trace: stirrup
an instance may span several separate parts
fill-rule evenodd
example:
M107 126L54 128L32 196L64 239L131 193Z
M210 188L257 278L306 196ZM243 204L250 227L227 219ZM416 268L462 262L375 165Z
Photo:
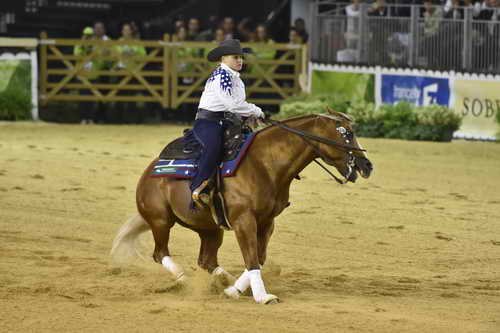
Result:
M209 194L202 192L206 189L210 182L210 180L206 180L199 185L192 193L192 198L193 202L197 204L202 206L204 205L208 205L210 201L210 197Z

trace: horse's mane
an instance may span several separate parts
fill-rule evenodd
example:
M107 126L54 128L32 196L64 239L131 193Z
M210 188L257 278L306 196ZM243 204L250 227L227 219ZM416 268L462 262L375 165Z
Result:
M353 120L347 115L343 113L339 112L335 113L337 114L330 114L332 113L324 114L310 114L292 117L284 120L280 122L287 124L297 121L298 121L315 117L322 117L334 120L339 121L345 120L351 123ZM263 132L270 129L275 128L277 127L275 126L271 125L257 131L257 133Z

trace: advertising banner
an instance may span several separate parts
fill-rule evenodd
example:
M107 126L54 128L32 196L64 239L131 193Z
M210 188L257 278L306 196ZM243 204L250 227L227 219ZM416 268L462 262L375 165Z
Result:
M464 116L462 125L456 136L468 138L485 139L493 139L500 131L500 127L495 119L497 113L500 112L500 81L488 81L455 79L453 86L454 103L453 108L458 112Z
M381 95L376 99L384 104L393 104L401 101L405 101L418 106L426 106L432 104L437 104L449 106L450 102L450 84L448 78L438 78L421 76L401 75L391 75L381 74L380 87L376 93Z
M311 78L311 93L316 94L335 94L340 95L347 99L357 99L362 98L368 102L374 102L374 88L375 74L340 72L313 70Z

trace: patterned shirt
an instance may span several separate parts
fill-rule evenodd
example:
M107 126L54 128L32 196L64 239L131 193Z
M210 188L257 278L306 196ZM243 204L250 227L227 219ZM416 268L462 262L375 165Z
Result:
M254 116L259 117L263 116L262 109L253 104L246 102L245 86L238 73L225 64L221 64L218 68L216 68L206 82L204 90L200 99L199 108L215 112L226 111L237 113L243 116Z

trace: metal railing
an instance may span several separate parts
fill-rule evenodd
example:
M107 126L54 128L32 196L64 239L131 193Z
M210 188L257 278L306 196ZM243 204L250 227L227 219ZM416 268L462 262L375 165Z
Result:
M318 1L313 6L313 25L311 51L312 61L332 64L343 63L376 66L422 68L444 71L457 71L487 73L500 73L500 20L482 21L477 8L458 8L460 15L444 15L444 6L434 6L435 15L429 16L423 15L424 7L415 5L408 6L388 5L383 15L374 15L370 13L372 5L360 3L358 16L347 16L345 10L347 4L332 3L330 9L324 10L329 1ZM500 8L496 8L494 12L500 16Z

